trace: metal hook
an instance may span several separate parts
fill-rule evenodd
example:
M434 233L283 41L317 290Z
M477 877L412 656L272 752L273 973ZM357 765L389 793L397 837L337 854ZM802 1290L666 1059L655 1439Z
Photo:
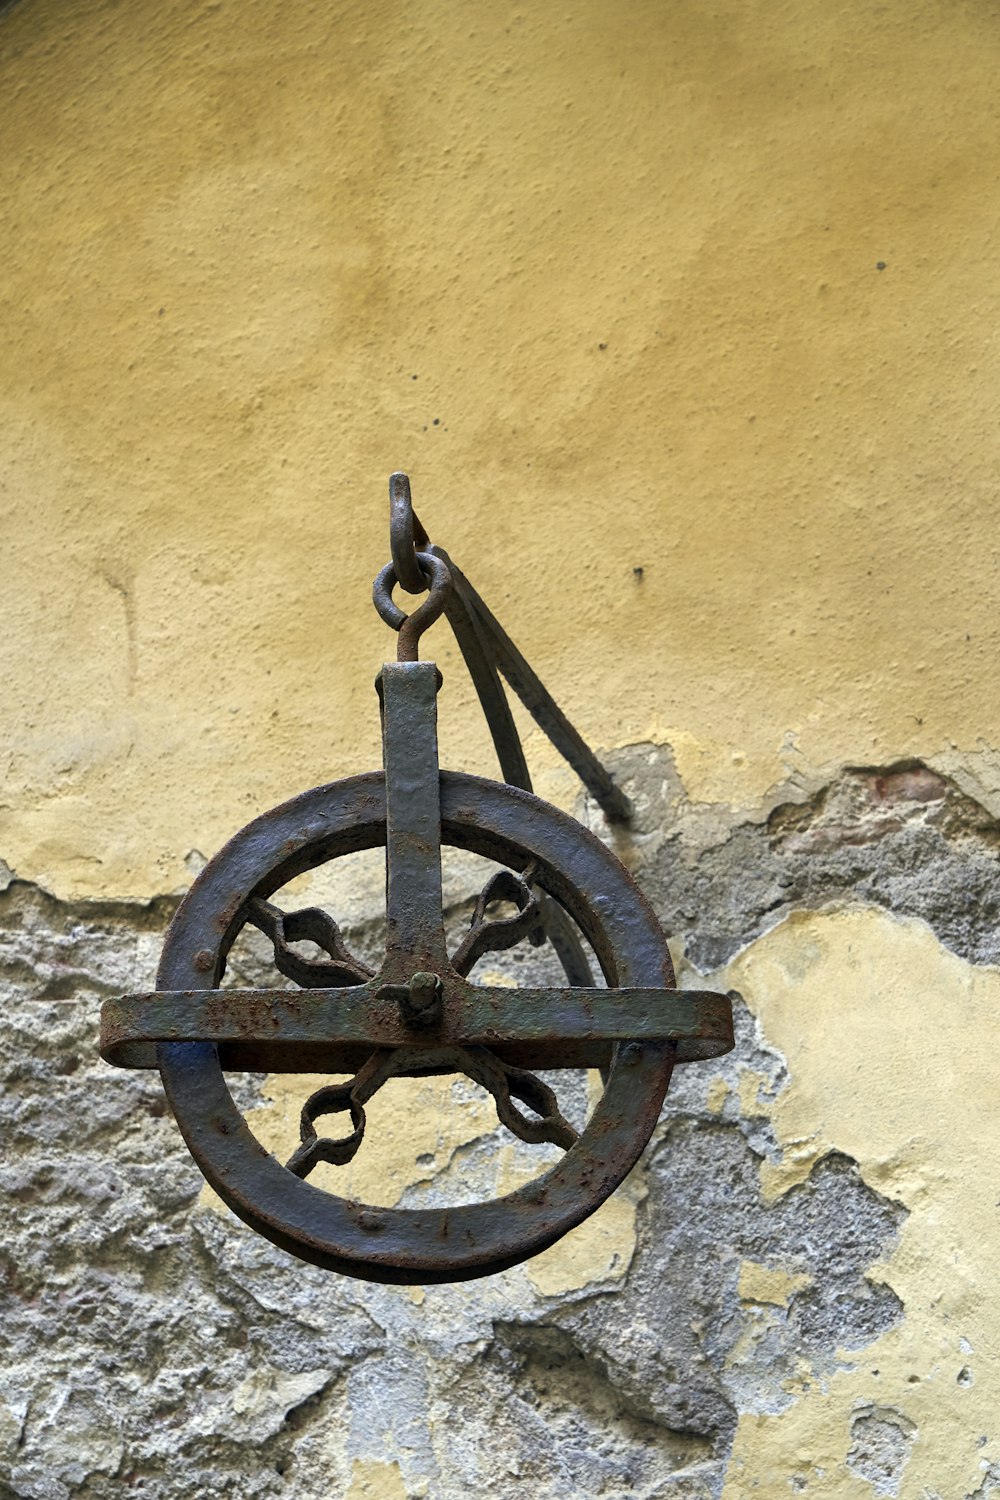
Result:
M408 476L402 472L394 472L389 480L390 524L390 546L392 563L400 586L412 595L424 592L426 585L418 559L418 553L431 545L426 531L414 513Z
M397 657L401 661L414 661L418 659L418 639L443 612L452 586L452 575L446 563L440 558L429 552L419 552L414 555L422 572L421 590L429 589L429 597L408 616L392 599L392 591L399 580L394 563L390 562L378 574L373 584L372 595L375 608L384 622L399 633Z

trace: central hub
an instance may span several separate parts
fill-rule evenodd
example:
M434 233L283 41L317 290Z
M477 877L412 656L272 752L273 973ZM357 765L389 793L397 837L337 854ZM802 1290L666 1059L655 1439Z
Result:
M442 980L436 975L427 971L417 971L412 976L408 984L386 984L377 991L376 998L393 1000L398 1003L404 1023L411 1028L427 1029L440 1023L442 1015Z

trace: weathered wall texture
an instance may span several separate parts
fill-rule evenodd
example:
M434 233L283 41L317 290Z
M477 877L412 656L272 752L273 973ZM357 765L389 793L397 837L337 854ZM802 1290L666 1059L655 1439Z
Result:
M204 1495L450 1500L471 1494L657 1500L985 1500L1000 1493L1000 1188L996 1059L1000 1050L1000 732L996 714L996 184L1000 162L1000 9L984 0L889 0L888 4L581 0L569 7L170 1L26 0L0 10L0 477L4 566L0 746L0 1181L0 1500ZM200 1182L152 1076L111 1071L95 1055L100 1000L149 985L169 913L206 856L249 817L309 785L379 763L373 672L392 644L367 603L370 578L386 558L384 476L408 469L422 516L473 579L635 800L632 828L611 832L537 733L526 735L539 791L591 822L635 871L671 935L683 980L735 992L740 1043L728 1059L679 1071L645 1162L593 1220L537 1260L479 1284L410 1290L366 1286L302 1266L240 1226ZM325 1180L370 1202L417 1205L510 1191L545 1158L507 1137L471 1083L401 1083L374 1101L362 1154ZM495 764L456 651L436 633L444 762L492 775ZM251 1075L232 1084L262 1142L287 1154L306 1080ZM380 872L370 859L314 887L362 949L378 949ZM473 872L460 858L448 871L449 918L468 920ZM488 963L512 984L548 962L529 948ZM234 956L234 977L262 977L264 947L247 941ZM566 1107L582 1115L599 1081L572 1080Z

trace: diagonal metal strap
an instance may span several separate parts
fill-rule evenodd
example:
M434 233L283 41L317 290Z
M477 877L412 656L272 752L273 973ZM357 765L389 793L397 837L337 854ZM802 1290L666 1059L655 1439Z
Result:
M529 792L533 790L530 774L508 699L496 667L489 637L477 614L475 605L478 595L441 548L430 548L446 562L452 572L453 585L445 606L445 613L467 667L490 731L504 780ZM559 905L543 892L539 893L544 932L554 947L570 985L590 986L593 982L590 966L575 926ZM422 537L426 534L414 514L412 520Z
M395 472L389 479L391 574L410 593L420 593L428 586L418 553L422 555L425 567L433 557L445 564L452 581L444 606L491 729L505 781L532 790L526 762L506 697L496 680L498 668L546 735L580 777L611 821L627 822L632 814L630 802L558 705L476 591L442 547L430 544L427 532L414 511L409 480L404 472Z
M630 802L558 706L477 593L443 548L429 544L428 534L413 509L409 478L401 471L390 476L390 538L394 573L404 588L419 594L427 585L416 552L439 559L450 572L451 584L443 606L468 670L488 724L505 782L531 792L532 782L510 705L498 673L498 666L544 732L572 766L611 821L628 821L631 811ZM589 962L573 922L556 902L540 891L542 924L571 985L583 987L593 984Z
M610 821L629 822L632 804L578 732L463 573L443 548L435 545L425 550L446 563L452 578L452 591L444 611L455 633L489 723L506 781L532 789L521 744L505 694L495 691L489 679L499 670L547 737L587 787Z

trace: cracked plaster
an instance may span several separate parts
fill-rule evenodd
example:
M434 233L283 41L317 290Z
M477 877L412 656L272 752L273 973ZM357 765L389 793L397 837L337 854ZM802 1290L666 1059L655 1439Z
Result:
M924 922L847 901L843 889L823 911L771 909L734 861L726 900L710 844L701 925L734 954L714 980L734 989L738 1050L709 1066L679 1070L651 1148L598 1234L599 1217L528 1266L468 1286L398 1289L351 1283L296 1264L212 1204L165 1111L156 1078L107 1070L92 1053L100 997L148 979L170 906L65 905L17 881L2 894L3 980L12 1027L4 1038L7 1195L0 1476L18 1500L66 1500L132 1490L169 1500L196 1485L240 1496L345 1494L450 1496L488 1487L521 1494L741 1500L783 1492L870 1499L858 1413L891 1407L907 1425L906 1464L876 1472L903 1500L974 1493L996 1459L996 1330L982 1288L1000 1246L974 1168L952 1148L967 1110L988 1127L995 1109L988 1047L977 1065L945 1048L935 1065L939 1087L920 1090L926 1035L987 1034L1000 1007L999 972L946 951ZM526 1148L503 1139L473 1089L450 1081L422 1110L389 1100L358 1183L406 1204L436 1195L493 1193L527 1167ZM896 862L904 885L914 831L986 853L995 835L989 820L916 769L846 773L848 788L892 785L900 795L876 839L829 815L844 786L795 810L793 859L830 860L835 825L851 850L878 848L883 874ZM291 1125L274 1078L245 1079L239 1099L266 1139ZM660 879L677 844L647 838L641 817L632 858L661 901L670 897ZM545 952L528 949L497 957L497 977L543 973ZM788 810L758 829L762 849L788 846ZM237 977L252 977L263 958L255 936L236 962ZM883 800L848 799L859 821L884 818ZM788 903L815 895L805 878L783 890ZM567 1095L567 1109L584 1110L592 1083ZM451 919L460 924L470 907L456 896Z

